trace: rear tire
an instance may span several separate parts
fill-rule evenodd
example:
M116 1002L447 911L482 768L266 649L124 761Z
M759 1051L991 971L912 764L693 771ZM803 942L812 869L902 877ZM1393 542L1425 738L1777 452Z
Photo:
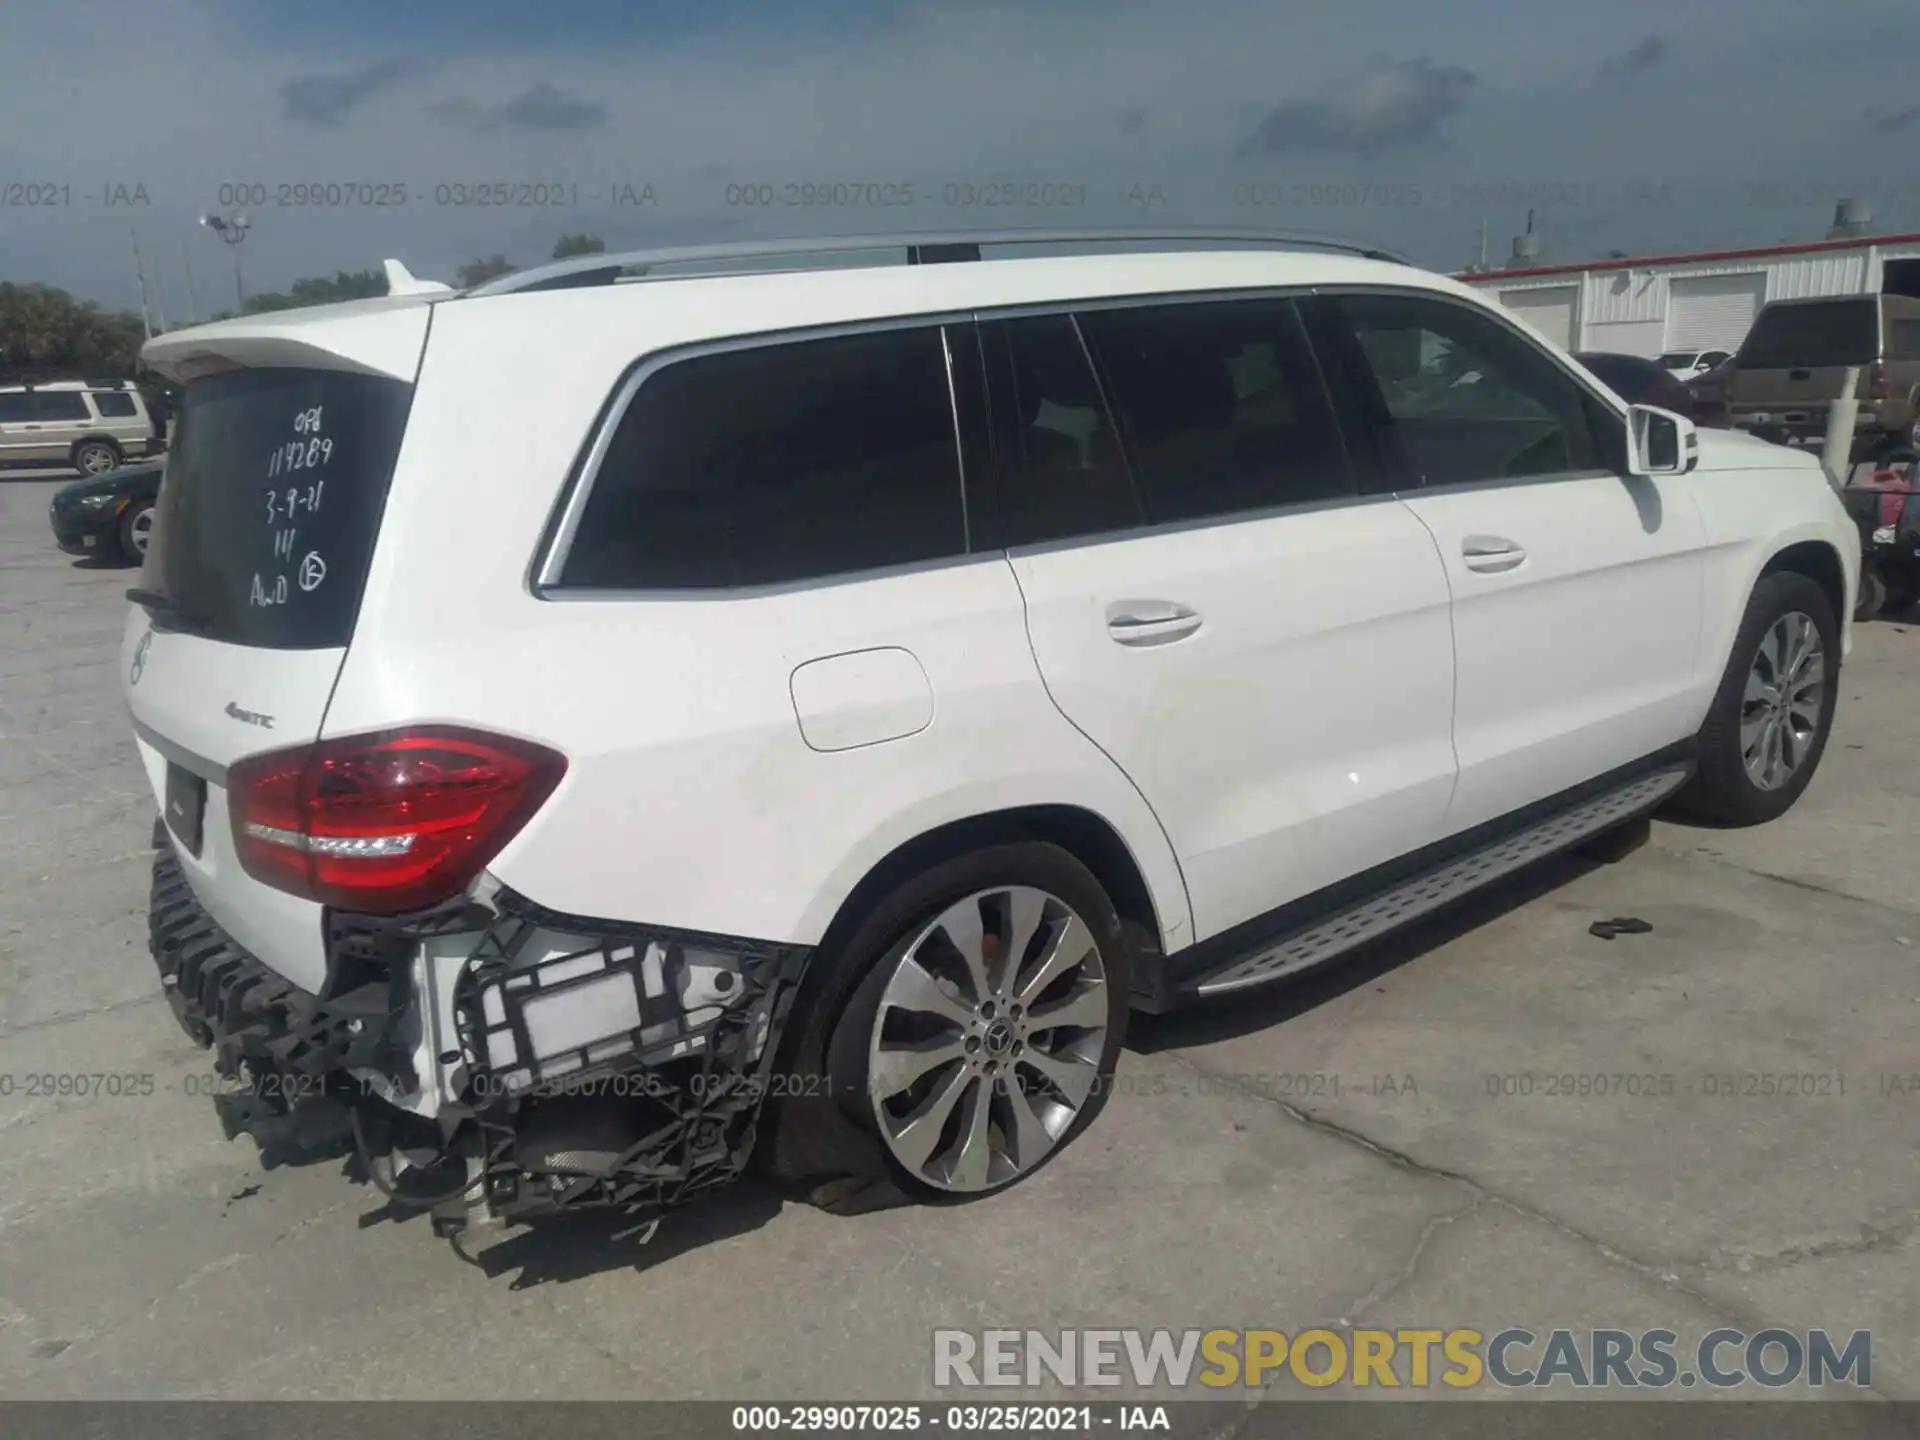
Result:
M1699 772L1680 800L1682 808L1701 818L1733 827L1767 823L1791 809L1814 776L1824 752L1838 700L1839 634L1832 607L1820 585L1801 573L1784 571L1763 576L1754 588L1724 675L1698 739Z
M1860 579L1860 586L1854 610L1855 621L1870 620L1884 609L1888 600L1888 591L1884 581L1870 568L1863 568Z
M119 467L121 458L119 451L112 443L104 440L89 440L76 445L72 453L71 462L75 469L86 475L102 475L110 473Z
M1130 998L1129 954L1115 905L1092 873L1066 850L1039 841L1001 844L934 867L881 900L847 944L822 1004L840 1010L827 1035L826 1066L839 1107L872 1148L872 1159L908 1198L938 1203L965 1202L1009 1189L1051 1161L1090 1125L1104 1106L1124 1037ZM1009 967L1003 957L1009 936L1026 933L1030 941Z

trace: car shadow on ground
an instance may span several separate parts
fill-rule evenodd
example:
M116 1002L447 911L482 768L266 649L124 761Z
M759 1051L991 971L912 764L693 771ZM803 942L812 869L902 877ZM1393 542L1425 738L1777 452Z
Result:
M511 1291L573 1281L616 1270L646 1271L700 1248L757 1230L773 1221L790 1203L809 1204L801 1194L751 1169L741 1179L664 1216L651 1237L621 1212L588 1210L544 1218L530 1225L502 1228L478 1224L448 1242L459 1257L494 1281L507 1276ZM1605 859L1574 851L1548 859L1459 903L1446 913L1397 932L1298 978L1163 1016L1136 1015L1130 1023L1126 1048L1140 1054L1207 1045L1273 1028L1372 983L1444 945L1605 865ZM347 1143L262 1156L263 1169L339 1162L343 1179L380 1195L365 1167ZM430 1236L429 1211L387 1199L358 1217L359 1229L396 1223ZM1565 904L1566 922L1585 929L1589 921L1584 907ZM871 1209L895 1208L878 1202Z
M446 1242L462 1261L484 1272L490 1281L510 1275L509 1290L576 1280L619 1269L643 1271L699 1248L762 1228L781 1212L790 1196L765 1178L751 1171L736 1181L662 1216L653 1235L632 1217L615 1209L587 1209L543 1217L530 1224L511 1226L476 1223ZM383 1202L359 1214L355 1227L364 1230L387 1224L404 1226L430 1240L432 1231L429 1209L395 1200L375 1183L349 1140L337 1139L305 1148L275 1144L261 1147L261 1168L266 1171L338 1164L340 1178Z
M488 1244L478 1230L451 1243L457 1254L493 1280L511 1275L507 1288L514 1291L578 1280L621 1268L641 1273L695 1250L757 1230L772 1221L785 1207L785 1196L766 1180L750 1175L684 1208L665 1215L650 1238L630 1218L608 1211L587 1211L545 1219L533 1225L502 1231L498 1240Z

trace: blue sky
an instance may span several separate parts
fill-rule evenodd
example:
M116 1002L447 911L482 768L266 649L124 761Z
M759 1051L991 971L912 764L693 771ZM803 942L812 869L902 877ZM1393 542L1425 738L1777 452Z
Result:
M638 0L465 0L336 0L310 5L211 0L0 1L0 186L36 186L56 204L0 206L0 278L47 280L112 305L134 301L129 226L147 256L150 290L170 320L186 309L189 266L199 313L232 301L230 256L194 219L207 210L246 208L254 227L239 256L254 289L398 256L418 273L448 278L462 261L497 252L533 264L562 232L586 229L619 246L760 235L1133 221L1275 225L1373 239L1448 269L1474 259L1483 221L1494 258L1505 255L1529 208L1551 259L1819 238L1842 192L1864 190L1883 230L1920 230L1920 7L1904 0L1851 0L1827 16L1794 0L1348 1L1325 7L1256 0ZM743 204L792 187L913 201L912 205ZM543 205L478 206L471 187L493 182ZM988 206L994 188L1074 204ZM278 203L294 185L321 186L322 207ZM405 206L368 207L378 187L407 187ZM104 203L139 184L145 205Z

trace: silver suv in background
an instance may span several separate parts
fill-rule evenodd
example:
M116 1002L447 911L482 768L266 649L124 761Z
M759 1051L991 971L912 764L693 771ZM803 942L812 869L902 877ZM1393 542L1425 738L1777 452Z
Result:
M0 387L0 461L68 464L86 474L106 474L128 460L158 454L165 447L159 429L133 380L70 380Z

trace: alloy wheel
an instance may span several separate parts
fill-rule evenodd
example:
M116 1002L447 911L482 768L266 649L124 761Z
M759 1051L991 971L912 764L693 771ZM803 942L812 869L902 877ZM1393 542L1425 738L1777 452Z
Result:
M1038 888L1014 886L981 891L956 902L920 931L894 965L875 1014L869 1044L867 1094L887 1148L907 1172L938 1190L979 1194L1007 1186L1030 1171L1055 1149L1093 1098L1109 1025L1108 979L1093 929L1068 903Z
M153 511L151 506L140 510L133 516L128 528L128 537L136 557L142 559L146 557L153 524Z
M1775 620L1763 637L1751 665L1745 688L1740 726L1742 758L1748 776L1760 790L1777 790L1789 782L1805 763L1817 742L1826 702L1826 670L1823 644L1816 623L1803 612L1791 611Z

